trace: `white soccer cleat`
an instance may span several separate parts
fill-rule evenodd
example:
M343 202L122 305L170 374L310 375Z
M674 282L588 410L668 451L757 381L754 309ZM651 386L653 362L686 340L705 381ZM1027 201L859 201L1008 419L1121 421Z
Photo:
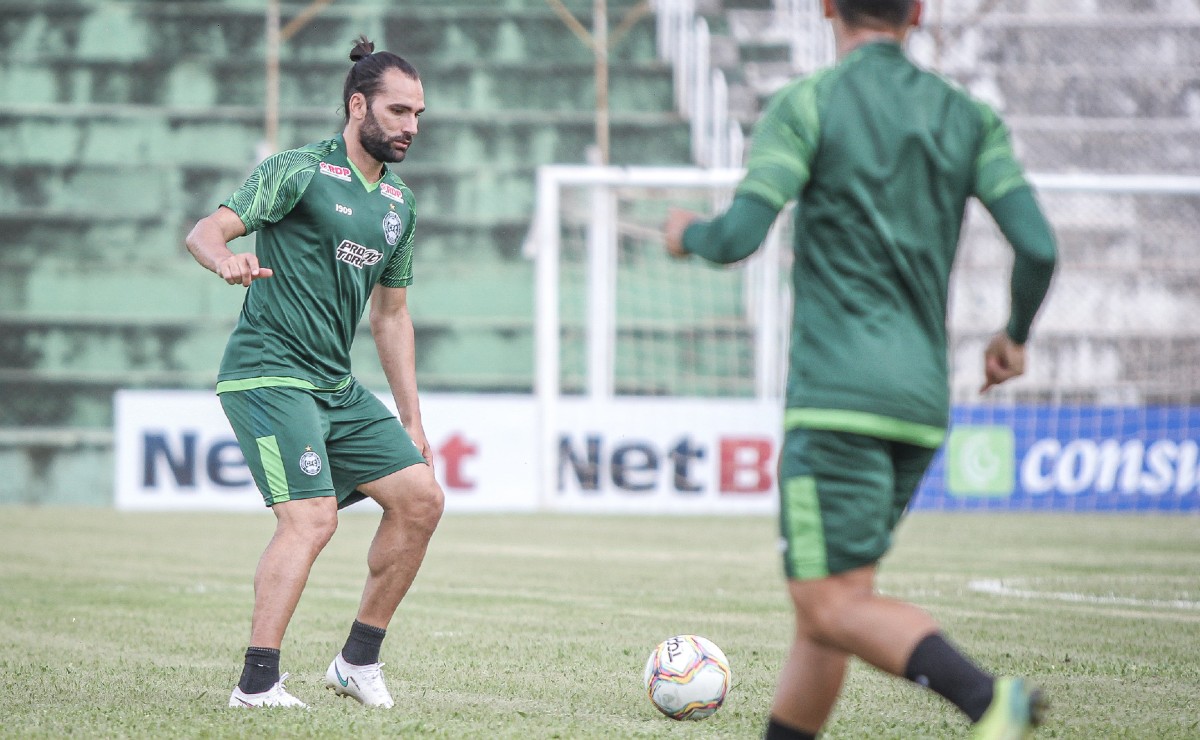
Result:
M368 707L390 708L394 706L394 702L384 682L381 670L383 663L376 663L359 666L347 663L339 653L331 663L326 674L326 685L338 695L351 697Z
M289 674L285 673L281 676L279 681L265 692L249 694L242 691L239 687L235 687L229 701L229 707L257 708L262 707L292 707L307 708L306 704L287 692L283 685Z

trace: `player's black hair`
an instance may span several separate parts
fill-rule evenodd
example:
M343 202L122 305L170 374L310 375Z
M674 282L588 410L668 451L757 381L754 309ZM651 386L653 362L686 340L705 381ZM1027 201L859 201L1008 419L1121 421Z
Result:
M362 93L369 105L380 88L382 75L389 69L397 69L413 80L420 80L418 73L412 64L396 54L385 51L374 52L375 45L364 36L359 36L349 56L350 60L354 63L346 77L343 92L343 107L345 119L349 121L349 101L354 93Z
M893 28L904 27L910 16L916 0L835 0L839 15L847 25L852 27L884 25Z

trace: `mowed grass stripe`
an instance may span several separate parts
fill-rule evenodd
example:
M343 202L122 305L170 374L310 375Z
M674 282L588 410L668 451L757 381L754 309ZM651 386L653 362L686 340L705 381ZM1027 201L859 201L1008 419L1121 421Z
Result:
M132 514L107 510L0 508L0 584L0 737L245 737L758 738L792 629L771 517L629 517L549 515L448 515L435 536L424 568L389 632L382 659L399 706L393 712L370 712L323 691L321 675L353 619L377 515L348 512L315 568L284 645L283 670L292 672L289 689L313 705L310 712L231 712L223 707L238 674L248 632L254 567L274 525L271 515L192 513ZM1200 519L1193 516L918 514L906 521L880 573L881 591L922 604L943 622L952 638L993 671L1027 674L1047 690L1053 705L1045 737L1200 738L1200 617L1175 603L1196 601L1200 585ZM656 713L641 690L641 666L657 641L682 631L706 635L729 654L735 680L729 701L714 718L698 723L675 723ZM967 724L939 698L855 663L826 738L963 738ZM1011 585L1023 595L980 592L971 585L989 580ZM1061 600L1054 594L1081 594L1081 601Z

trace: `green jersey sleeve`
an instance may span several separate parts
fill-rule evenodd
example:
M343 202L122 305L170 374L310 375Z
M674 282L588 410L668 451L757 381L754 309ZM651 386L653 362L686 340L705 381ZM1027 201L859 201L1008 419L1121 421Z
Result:
M322 154L311 148L283 151L270 157L259 164L239 189L222 204L234 211L242 221L248 234L278 221L297 205L314 174Z
M787 85L773 97L766 111L755 128L747 164L747 173L737 189L737 194L753 196L779 211L789 201L796 197L808 181L820 134L817 93L818 87L829 71L822 71Z
M683 234L683 245L687 251L719 264L729 264L746 258L760 247L774 222L778 210L751 195L738 195L727 211L710 221L698 221L690 225Z
M1047 294L1057 262L1057 248L1053 232L1030 187L1021 187L986 205L1000 229L1014 249L1014 261L1010 281L1010 317L1006 327L1007 334L1016 343L1023 344L1027 341L1033 321Z
M1013 151L1007 127L991 107L981 101L974 101L982 119L983 133L975 164L973 193L985 204L994 203L1016 189L1027 186L1023 170Z
M411 215L406 229L397 248L390 258L378 283L386 287L396 288L410 286L413 281L412 264L416 218L415 203L410 210ZM410 192L408 198L412 197Z

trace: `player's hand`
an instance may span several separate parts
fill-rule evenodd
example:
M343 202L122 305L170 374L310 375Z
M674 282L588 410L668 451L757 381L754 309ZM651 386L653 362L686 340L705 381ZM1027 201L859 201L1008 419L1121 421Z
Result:
M432 471L434 468L434 458L433 451L429 443L421 425L418 424L410 429L405 428L414 444L420 452Z
M253 280L272 277L273 270L259 265L256 255L252 253L242 253L240 254L233 254L221 261L218 266L217 274L230 285L241 285L247 288Z
M665 248L669 255L676 258L682 258L689 255L683 244L683 234L687 227L700 218L699 214L679 208L670 207L664 227Z
M981 394L996 385L1023 374L1025 367L1025 350L1023 345L1016 344L1005 332L1001 331L992 337L984 352L984 363L985 381L980 390Z

